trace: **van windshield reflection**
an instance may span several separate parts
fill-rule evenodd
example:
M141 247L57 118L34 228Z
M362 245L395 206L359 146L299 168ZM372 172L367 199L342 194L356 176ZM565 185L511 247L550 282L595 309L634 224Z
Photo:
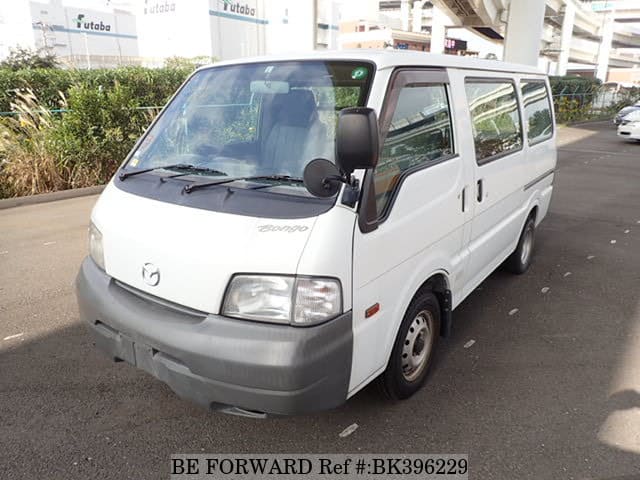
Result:
M279 185L307 194L301 183L287 180L302 177L305 165L315 158L326 158L334 162L335 130L339 111L346 107L364 106L373 74L372 65L363 62L300 61L248 64L204 69L193 75L145 136L121 172L128 176L137 171L180 165L189 167L169 175L163 175L163 179L184 177L195 184L203 181L193 177L216 177L221 180L270 179L267 185Z

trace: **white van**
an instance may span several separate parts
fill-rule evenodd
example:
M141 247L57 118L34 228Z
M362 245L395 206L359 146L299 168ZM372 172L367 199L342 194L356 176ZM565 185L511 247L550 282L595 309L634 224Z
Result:
M390 397L400 399L415 393L425 380L438 337L451 331L452 312L499 264L522 274L531 262L535 229L548 212L556 161L553 111L546 77L533 68L500 62L420 53L362 50L224 62L198 70L189 78L135 146L94 207L90 229L90 252L77 277L77 292L81 318L89 324L97 346L115 360L129 362L167 383L177 394L210 408L243 415L296 414L337 407L376 378Z

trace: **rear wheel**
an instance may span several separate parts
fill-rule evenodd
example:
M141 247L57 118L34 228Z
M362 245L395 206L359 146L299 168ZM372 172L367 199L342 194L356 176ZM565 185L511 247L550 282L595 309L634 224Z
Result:
M515 274L522 274L526 272L531 264L534 245L535 243L535 220L531 215L525 224L516 249L505 262L505 268L509 271Z
M401 325L386 369L379 379L379 383L384 394L391 399L405 399L414 394L424 383L432 360L440 328L440 307L436 297L431 291L425 291L417 295L411 303L405 314Z

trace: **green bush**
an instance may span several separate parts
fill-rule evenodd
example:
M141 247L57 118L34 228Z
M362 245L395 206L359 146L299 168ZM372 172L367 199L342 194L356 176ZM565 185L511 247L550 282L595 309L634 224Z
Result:
M125 67L116 69L78 70L46 69L26 69L20 70L0 69L0 111L5 112L9 111L11 102L15 100L17 91L25 91L29 88L38 99L40 103L51 109L60 108L60 92L67 96L69 89L74 85L82 85L107 89L113 88L116 83L129 86L132 93L138 98L141 105L148 106L162 106L188 76L192 72L192 68L170 68L150 69L139 67Z
M572 76L553 76L549 77L550 84L553 95L570 95L568 94L579 95L592 94L598 91L602 83L601 81L595 78Z
M36 50L20 47L15 48L10 48L10 53L0 64L0 68L5 69L17 70L35 68L46 68L53 69L59 66L54 53L50 49L42 48Z
M0 69L0 109L13 115L0 117L0 198L94 185L107 182L159 109L141 108L163 106L192 70L168 68L154 70L135 67L112 70L74 71L43 69L11 71ZM61 113L50 113L49 109L61 109Z
M85 85L72 86L68 93L67 104L69 111L57 119L55 123L56 128L50 133L50 151L69 171L82 172L79 179L81 183L95 184L108 181L153 117L153 111L139 110L140 101L130 86L117 83L110 89L102 89ZM71 183L68 187L85 186Z

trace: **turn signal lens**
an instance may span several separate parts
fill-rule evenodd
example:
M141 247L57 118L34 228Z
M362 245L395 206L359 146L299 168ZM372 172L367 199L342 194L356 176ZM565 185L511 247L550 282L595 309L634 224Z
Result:
M104 254L103 245L103 238L101 233L99 229L91 222L89 228L89 252L91 257L96 264L103 270L105 270Z
M296 290L295 305L293 323L300 325L309 325L319 323L335 317L341 313L342 305L341 290L339 282L334 279L312 278L299 278L296 283Z

